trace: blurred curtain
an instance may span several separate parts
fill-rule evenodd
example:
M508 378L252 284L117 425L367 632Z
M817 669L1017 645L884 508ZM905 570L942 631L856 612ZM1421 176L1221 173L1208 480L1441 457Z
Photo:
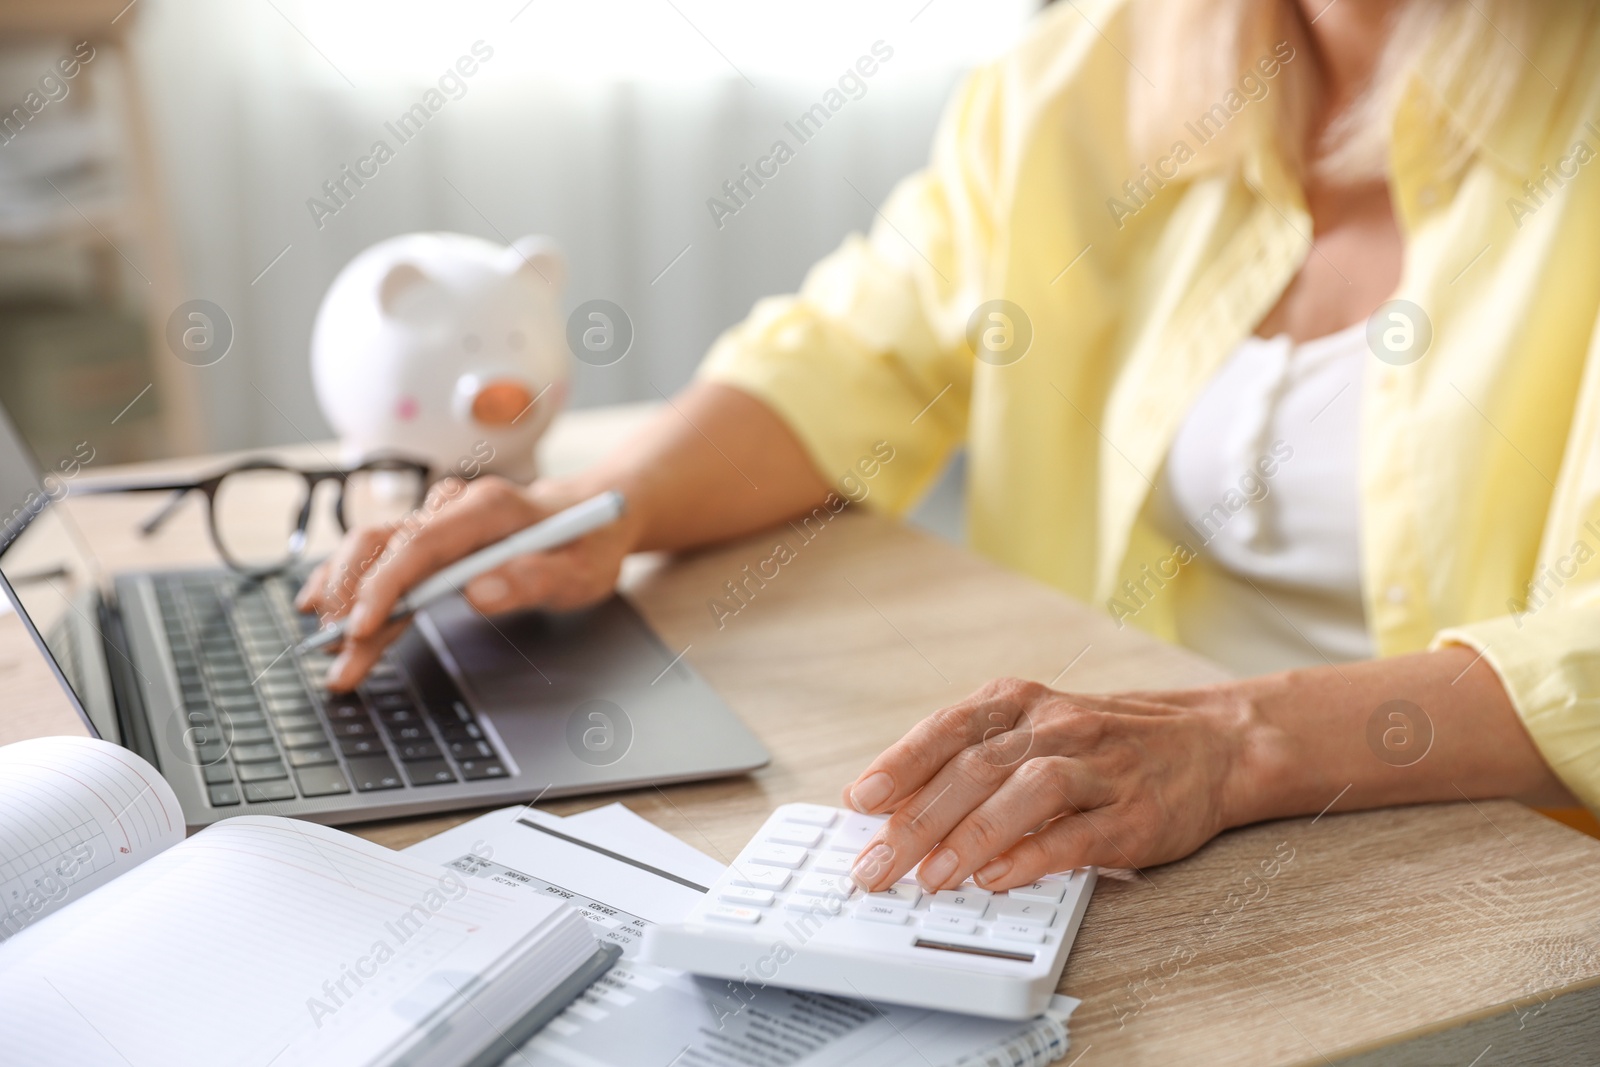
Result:
M531 0L236 0L145 0L135 41L190 298L211 299L233 319L236 340L229 356L203 373L205 434L212 448L239 448L327 435L310 388L307 345L318 301L340 267L362 248L391 235L422 229L457 230L497 240L544 232L561 242L571 262L566 308L599 296L620 304L634 320L636 341L628 357L612 367L576 366L574 404L654 398L682 386L711 340L764 294L793 289L809 264L863 226L896 180L922 164L942 102L963 69L1015 41L1034 5L1032 0L913 0L891 3L779 0ZM894 53L803 146L786 129L881 40ZM715 221L705 202L782 137L796 154L736 215ZM491 52L404 145L387 128L479 42ZM306 203L383 138L395 153L334 215L316 219Z

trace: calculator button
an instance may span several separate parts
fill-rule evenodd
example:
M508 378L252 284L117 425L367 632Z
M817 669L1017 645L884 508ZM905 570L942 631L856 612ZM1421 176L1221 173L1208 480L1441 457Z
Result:
M799 894L786 897L783 905L786 910L798 912L818 912L829 915L838 915L842 906L839 898Z
M1044 931L1040 927L1026 923L1014 922L999 922L994 925L992 930L993 936L1006 940L1033 943L1042 943L1044 939Z
M1046 879L1031 884L1014 888L1009 891L1009 896L1017 899L1034 900L1052 904L1061 903L1067 887L1067 881L1056 879Z
M1009 900L1002 897L996 901L996 914L998 919L1041 926L1047 926L1054 922L1058 910L1053 904L1024 900Z
M817 873L839 875L848 875L853 868L856 857L853 853L826 851L819 855L811 869Z
M788 884L791 876L789 872L782 868L746 865L733 868L731 879L736 885L757 889L774 891L781 890Z
M769 844L761 847L751 854L750 862L761 865L797 869L804 864L808 856L807 849L798 846Z
M718 891L718 899L724 903L747 906L762 907L772 905L775 896L771 891L740 886L725 886Z
M762 912L753 908L729 905L715 905L705 910L705 917L714 921L733 924L755 924L759 919Z
M908 911L900 907L874 902L869 899L863 899L853 910L852 914L858 919L893 924L904 924L908 916Z
M942 890L933 894L930 901L930 909L938 913L962 915L976 919L982 916L986 910L988 902L987 894L981 897L965 890Z
M830 844L833 848L858 854L875 836L885 821L883 817L848 813L831 836Z
M791 804L784 807L784 817L794 822L824 828L831 827L837 819L838 814L835 810L822 805L800 804Z
M912 907L921 899L922 891L918 886L902 884L895 884L885 890L869 894L867 898L870 901L907 910Z
M819 828L793 824L782 824L766 833L766 840L779 844L796 845L808 848L814 847L821 841L822 832Z
M852 880L847 877L834 875L806 874L796 887L795 891L804 894L823 896L836 896L842 898L848 898L856 888Z
M924 929L943 934L969 934L974 932L976 925L975 920L960 915L931 913L924 913L921 918L921 924Z

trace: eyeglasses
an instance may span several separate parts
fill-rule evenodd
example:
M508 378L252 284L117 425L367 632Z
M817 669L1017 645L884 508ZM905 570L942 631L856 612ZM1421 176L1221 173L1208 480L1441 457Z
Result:
M209 477L197 480L86 486L76 491L88 493L129 492L169 492L173 496L137 528L143 536L153 535L191 494L199 492L207 499L209 533L220 557L230 568L253 577L264 577L283 571L303 557L308 541L308 530L318 487L330 482L338 485L334 513L341 530L396 521L422 505L430 480L430 465L401 457L377 457L352 468L299 468L264 459L247 460Z

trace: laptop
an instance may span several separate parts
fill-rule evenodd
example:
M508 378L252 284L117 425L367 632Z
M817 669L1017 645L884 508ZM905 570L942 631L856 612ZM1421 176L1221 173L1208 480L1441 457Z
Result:
M0 584L90 731L133 750L156 766L179 797L191 828L238 814L275 814L337 824L723 776L762 767L769 754L710 687L620 596L575 614L527 612L487 618L457 598L422 612L353 694L332 694L319 684L330 658L324 653L299 654L294 645L317 626L316 618L293 611L292 599L309 566L261 580L218 567L117 573L108 581L62 499L71 484L44 482L8 415L0 412Z

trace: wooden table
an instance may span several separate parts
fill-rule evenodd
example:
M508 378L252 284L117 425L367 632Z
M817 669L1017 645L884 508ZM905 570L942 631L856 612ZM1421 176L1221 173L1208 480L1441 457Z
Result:
M1085 1001L1073 1021L1071 1062L1081 1065L1232 1064L1460 1064L1593 1063L1600 1052L1600 843L1507 801L1340 814L1336 802L1323 814L1226 833L1186 861L1143 872L1104 872L1063 979L1061 990ZM920 717L998 675L1023 676L1083 691L1189 684L1222 678L1220 669L950 545L879 517L848 513L835 520L739 612L718 625L708 604L744 566L768 555L780 531L676 560L645 557L631 561L623 585L655 628L711 681L774 754L771 765L748 777L547 804L566 815L614 799L723 861L736 854L773 805L789 801L833 802L868 760ZM0 619L0 682L10 699L0 738L80 731L13 617ZM85 528L110 566L191 561L208 551L195 506L152 542L136 542L129 531L154 500L84 497L96 512ZM618 437L643 411L612 409L567 416L545 444L545 469L567 470ZM355 827L372 840L399 848L478 814L464 813Z

